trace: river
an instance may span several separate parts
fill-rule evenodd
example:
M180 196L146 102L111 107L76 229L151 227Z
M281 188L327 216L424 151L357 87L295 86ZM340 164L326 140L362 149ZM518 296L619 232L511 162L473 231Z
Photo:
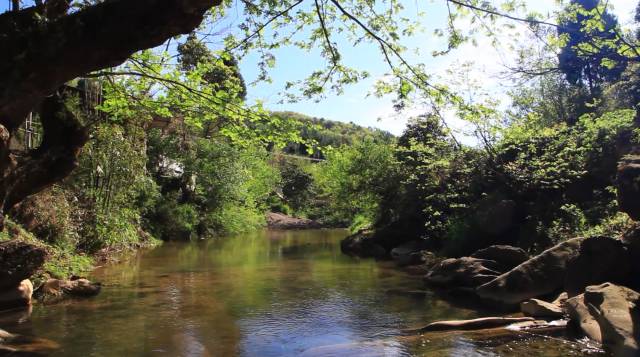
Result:
M398 291L415 291L424 289L420 278L395 268L392 263L351 258L340 253L339 242L348 233L343 230L310 230L306 231L266 231L226 238L189 243L167 243L155 249L143 252L123 263L96 269L90 278L104 283L103 292L96 298L70 301L48 306L35 305L31 314L16 314L2 317L3 328L12 332L54 340L60 345L54 356L405 356L554 356L583 355L581 344L560 339L526 336L517 339L466 333L452 333L417 336L403 336L402 329L423 325L434 320L478 317L484 313L444 302L433 294L399 294Z

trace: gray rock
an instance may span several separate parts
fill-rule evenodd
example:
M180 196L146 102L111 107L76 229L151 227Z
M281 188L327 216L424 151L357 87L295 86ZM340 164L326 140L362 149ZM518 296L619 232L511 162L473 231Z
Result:
M621 241L613 238L603 237L595 237L587 239L581 244L578 255L568 262L566 273L565 282L564 286L569 298L581 294L587 286L601 284L605 282L610 282L618 284L627 284L631 275L631 258L629 253Z
M529 299L529 300L522 302L520 306L522 312L525 316L545 318L559 318L563 317L564 313L562 306L558 303L552 303L537 299Z
M481 249L472 254L471 257L480 259L493 260L509 268L510 269L524 262L529 259L528 255L523 249L507 245L494 245L483 249Z
M599 326L597 322L590 313L584 302L584 295L583 294L570 298L566 301L565 308L572 324L584 333L589 338L600 343L602 342L602 337Z
M608 283L600 285L587 287L584 294L584 301L591 314L599 324L602 337L602 342L604 349L615 356L625 357L640 356L639 342L640 335L640 294L628 288Z
M448 287L476 287L494 279L507 269L494 261L468 257L454 258L446 259L435 265L424 278L425 284Z
M568 311L573 323L577 325L590 338L601 343L605 351L615 356L626 357L637 357L640 353L639 343L640 339L640 293L627 288L609 283L587 287L585 293L569 299L567 303Z
M573 238L548 249L496 278L478 287L475 292L482 298L510 305L514 305L531 298L547 295L561 290L564 285L565 270L568 262L577 255L584 238Z

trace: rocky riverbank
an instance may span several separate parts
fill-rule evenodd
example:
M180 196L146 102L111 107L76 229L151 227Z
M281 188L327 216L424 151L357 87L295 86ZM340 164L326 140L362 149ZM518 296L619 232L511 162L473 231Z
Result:
M43 247L14 239L7 241L0 242L0 313L12 310L21 310L30 311L31 305L36 302L45 304L57 302L72 297L88 297L96 295L100 292L101 285L79 277L73 277L68 280L44 278L35 288L31 278L40 273L49 254ZM51 341L12 334L0 329L0 355L34 355L36 350L40 352L54 349L58 347Z
M424 281L427 286L444 291L448 295L460 296L503 311L520 312L531 319L554 320L568 320L567 327L601 344L604 350L616 356L640 356L639 342L640 338L640 276L636 274L640 260L640 224L622 237L577 237L558 244L534 256L529 256L520 248L502 245L490 246L465 257L453 258L442 258L423 248L429 244L419 241L409 242L387 251L375 241L375 235L364 231L344 239L342 246L343 251L355 255L392 258L399 266L414 265L425 271ZM487 326L481 321L438 322L428 325L427 329L438 328L487 328L510 321L498 317L486 319L492 323Z

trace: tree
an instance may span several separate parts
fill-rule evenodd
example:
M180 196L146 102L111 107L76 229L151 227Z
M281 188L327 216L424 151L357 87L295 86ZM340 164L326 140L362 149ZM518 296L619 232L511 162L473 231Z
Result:
M240 88L238 95L239 98L244 100L247 93L245 82L238 68L238 62L235 57L228 53L224 53L221 57L216 57L208 47L203 42L199 41L195 33L190 33L186 41L178 45L177 49L180 56L180 63L181 69L185 72L193 71L200 66L209 66L203 75L203 79L209 84L221 87L220 89L225 89L225 81L231 81ZM223 65L216 66L214 62L219 59Z
M201 23L207 10L220 4L221 0L110 0L86 6L74 12L69 12L70 2L50 0L46 4L0 14L0 45L4 55L0 62L0 201L2 207L2 216L18 202L67 176L77 164L77 154L87 139L87 134L76 114L72 112L66 102L70 92L59 89L65 82L97 70L119 65L137 51L159 45L172 36L188 33ZM39 111L44 130L42 146L19 158L11 152L9 146L11 138L31 111ZM53 2L67 6L57 6L56 14L51 11Z
M76 164L76 156L87 137L80 121L67 104L71 92L58 90L61 85L79 76L130 76L150 78L174 89L179 88L167 102L183 108L197 99L208 105L197 105L198 115L216 108L224 113L207 114L209 119L226 118L232 113L238 129L230 135L241 139L260 127L274 124L264 115L247 117L247 110L234 101L228 106L225 90L202 89L202 75L196 79L188 76L158 74L153 67L161 64L138 60L132 71L113 71L104 69L118 66L140 50L159 46L176 35L189 33L201 23L210 7L219 6L213 17L217 19L232 2L219 0L91 0L84 1L50 0L43 4L0 14L0 47L5 55L0 62L0 200L4 212L25 197L65 177ZM306 50L318 49L326 61L326 67L312 72L307 78L296 83L289 83L286 87L300 89L298 94L308 97L321 97L327 89L340 93L343 87L369 76L365 71L348 67L344 62L332 35L340 33L353 44L369 43L379 48L381 58L388 66L392 81L386 77L380 80L376 92L381 95L396 92L401 104L416 91L436 104L451 103L455 106L464 106L464 100L444 86L434 84L422 65L412 65L403 56L407 49L400 42L401 36L412 36L419 28L417 22L403 16L403 6L398 0L384 0L380 3L363 0L340 1L336 0L305 2L301 0L286 0L279 2L265 0L243 1L245 20L239 28L247 35L241 39L225 37L223 52L215 54L215 61L227 61L227 67L235 67L231 53L238 57L253 49L260 49L261 69L271 68L276 60L270 51L284 45L295 45ZM19 158L10 152L9 143L28 113L39 110L41 119L47 121L44 144L37 150ZM539 25L558 26L529 18L521 19L501 12L487 2L448 0L447 5L453 4L450 16L484 16L492 19L498 16ZM449 51L463 41L457 30L451 26L440 33L449 37ZM194 46L196 57L208 54L200 47ZM298 41L295 36L309 29L307 37ZM207 67L196 61L196 70L202 73ZM166 115L171 107L161 108ZM293 93L288 99L295 99L298 95ZM211 71L210 76L220 77ZM58 95L46 98L57 91Z
M558 31L560 37L566 37L566 41L558 56L559 68L565 75L568 82L574 85L587 85L592 96L598 93L603 82L608 82L618 79L626 66L626 61L619 59L618 50L622 43L617 33L618 25L617 19L605 9L601 9L600 0L572 0L567 10L567 15Z

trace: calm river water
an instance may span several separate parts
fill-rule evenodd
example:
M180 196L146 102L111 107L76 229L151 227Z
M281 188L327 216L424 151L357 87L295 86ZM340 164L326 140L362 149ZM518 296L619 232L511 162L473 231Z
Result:
M50 339L60 344L55 356L413 356L579 356L585 354L580 344L555 338L523 337L515 341L500 335L490 336L456 333L403 337L401 330L441 319L471 318L482 315L472 310L453 306L430 294L426 296L397 294L393 291L423 290L421 279L394 268L392 263L350 258L341 254L338 242L348 234L343 230L313 230L309 231L268 231L228 238L192 243L167 243L156 249L142 253L122 264L101 268L93 272L91 278L104 283L103 293L94 298L47 306L35 306L30 316L4 317L1 327L13 332Z

